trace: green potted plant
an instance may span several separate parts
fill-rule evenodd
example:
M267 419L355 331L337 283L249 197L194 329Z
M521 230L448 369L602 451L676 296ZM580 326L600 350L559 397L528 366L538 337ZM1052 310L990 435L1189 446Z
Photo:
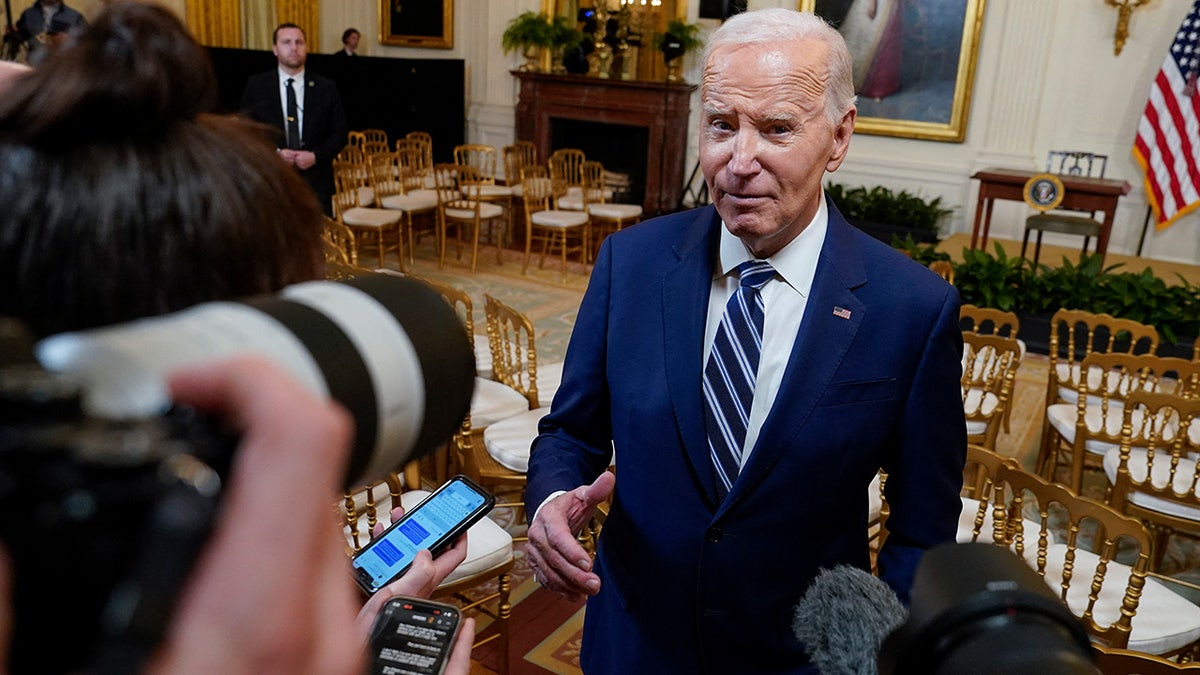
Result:
M668 72L667 79L673 82L682 81L682 56L688 52L702 47L703 43L698 36L700 28L699 24L689 24L680 19L671 19L667 24L665 32L656 34L652 41L652 46L663 53Z
M556 37L554 25L545 14L527 11L510 20L501 37L503 51L507 53L520 49L527 61L518 69L524 71L538 71L542 69L539 64L543 48L554 47Z
M550 23L550 45L552 52L552 71L556 73L566 72L566 68L563 62L563 56L565 51L574 47L583 41L583 33L575 28L566 16L556 15Z
M926 199L903 190L897 192L883 186L849 188L835 183L830 183L825 187L827 192L839 210L852 224L886 243L893 244L893 237L901 239L908 237L919 243L936 242L939 237L941 223L953 210L942 206L942 198Z

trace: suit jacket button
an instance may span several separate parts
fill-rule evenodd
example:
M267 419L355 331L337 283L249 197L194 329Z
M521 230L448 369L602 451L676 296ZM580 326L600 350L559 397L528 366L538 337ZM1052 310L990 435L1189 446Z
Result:
M723 532L721 528L717 527L713 527L708 530L707 535L707 541L710 543L717 543L721 540L723 536Z

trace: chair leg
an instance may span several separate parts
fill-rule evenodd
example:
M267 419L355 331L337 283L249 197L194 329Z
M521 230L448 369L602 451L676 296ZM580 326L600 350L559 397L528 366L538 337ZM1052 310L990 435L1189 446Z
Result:
M1026 256L1026 252L1028 241L1030 234L1030 228L1026 227L1023 238L1021 253L1021 257L1023 258Z
M526 275L529 265L531 254L532 239L533 227L532 223L527 222L526 226L525 249L525 256L522 271L522 275Z
M477 257L479 244L481 223L477 216L474 222L472 241L471 268L472 273L475 273L477 268Z
M1040 255L1040 248L1041 248L1043 232L1039 230L1037 234L1036 240L1035 251L1033 259L1033 262L1036 268Z

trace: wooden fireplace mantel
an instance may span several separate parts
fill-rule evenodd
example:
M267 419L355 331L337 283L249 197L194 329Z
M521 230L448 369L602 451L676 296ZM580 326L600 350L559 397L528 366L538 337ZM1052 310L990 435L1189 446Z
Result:
M646 181L643 207L647 215L672 211L677 208L683 186L691 93L697 86L693 84L605 79L583 76L511 71L520 81L520 94L515 116L517 138L534 142L543 161L554 150L551 146L553 119L563 119L647 128L649 141L646 151Z

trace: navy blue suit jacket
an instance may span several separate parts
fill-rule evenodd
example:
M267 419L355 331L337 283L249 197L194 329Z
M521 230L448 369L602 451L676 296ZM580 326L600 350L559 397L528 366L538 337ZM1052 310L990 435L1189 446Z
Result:
M712 206L649 220L608 237L601 249L569 343L561 387L534 443L528 475L527 502L537 506L553 491L591 483L608 465L614 447L617 479L613 506L602 531L596 565L603 587L587 604L582 661L587 673L785 673L805 670L807 658L791 627L795 605L819 569L844 564L868 568L868 486L879 467L888 471L889 537L880 556L881 575L905 599L921 551L955 537L966 439L959 383L962 344L957 291L935 274L850 226L831 204L827 232L804 317L779 392L752 453L726 500L718 504L706 437L701 388L705 323L721 220ZM834 315L834 307L850 310L849 319Z
M316 194L323 208L328 212L331 207L330 200L333 193L332 161L347 143L347 124L342 101L335 82L305 69L305 87L301 134L304 150L312 151L317 159L314 166L300 173ZM282 100L278 83L278 69L272 70L249 77L243 94L242 111L253 120L272 126L279 130L276 140L277 147L285 147L285 126Z

